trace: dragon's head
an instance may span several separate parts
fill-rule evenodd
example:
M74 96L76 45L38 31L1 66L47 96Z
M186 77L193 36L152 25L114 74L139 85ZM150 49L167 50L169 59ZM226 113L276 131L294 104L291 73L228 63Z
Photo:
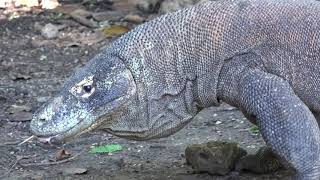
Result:
M62 89L55 97L36 111L30 125L31 131L41 140L45 142L60 142L93 129L108 125L114 117L119 116L119 113L123 112L123 108L127 107L135 96L136 92L136 85L130 71L125 66L119 58L114 56L108 56L107 58L102 54L96 57L92 60L84 67L75 73L64 85Z

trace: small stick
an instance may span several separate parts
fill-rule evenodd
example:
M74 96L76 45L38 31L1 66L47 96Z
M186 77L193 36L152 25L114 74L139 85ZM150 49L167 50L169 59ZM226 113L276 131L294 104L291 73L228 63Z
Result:
M52 162L42 163L31 163L23 164L19 163L22 167L35 166L51 165L55 165L65 163L70 161L76 158L81 155L84 151L81 151L81 152L69 158L59 161Z
M25 143L35 138L35 136L33 135L29 137L17 145L20 146Z
M8 142L2 143L1 142L0 147L3 146L12 145L16 145L21 141L12 141L14 142Z

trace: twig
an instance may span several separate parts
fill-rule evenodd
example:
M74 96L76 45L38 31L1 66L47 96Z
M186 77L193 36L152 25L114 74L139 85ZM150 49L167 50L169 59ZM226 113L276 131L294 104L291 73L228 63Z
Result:
M35 136L33 135L29 137L17 145L19 146L35 138Z
M14 141L12 142L8 142L2 143L1 142L0 147L2 146L13 145L17 145L17 144L21 142L19 141Z
M59 161L52 162L42 163L29 163L25 164L19 163L22 167L37 166L42 166L51 165L55 165L65 163L75 159L76 158L82 154L85 150L84 150L79 153L69 158Z
M21 142L22 141L15 141L2 143L1 142L0 147L3 146L14 145L18 145L19 146L35 138L35 136L33 135L29 137Z

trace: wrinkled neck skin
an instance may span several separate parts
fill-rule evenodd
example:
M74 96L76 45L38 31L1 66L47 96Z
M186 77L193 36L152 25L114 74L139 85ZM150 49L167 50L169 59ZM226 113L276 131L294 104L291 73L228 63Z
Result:
M210 2L200 5L194 8L188 9L164 16L140 26L117 41L113 45L113 49L131 72L135 80L137 91L135 98L122 113L123 114L112 118L118 121L101 128L115 135L131 139L142 140L167 136L179 130L191 120L202 108L219 104L216 93L218 77L224 58L221 54L227 54L224 50L224 35L222 32L228 30L229 22L219 23L219 20L224 13L220 8L224 8L223 4L215 3Z

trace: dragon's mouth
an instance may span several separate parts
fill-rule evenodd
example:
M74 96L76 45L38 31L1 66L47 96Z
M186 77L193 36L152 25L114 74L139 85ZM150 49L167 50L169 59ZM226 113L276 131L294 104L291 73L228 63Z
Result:
M37 140L42 143L53 144L59 144L64 142L68 140L85 132L87 132L86 130L90 128L93 125L89 125L85 124L83 119L78 122L78 123L71 127L69 129L62 132L56 133L58 134L44 135L37 135Z
M78 122L78 123L69 129L65 131L54 135L44 136L41 135L37 136L37 140L42 143L51 144L60 144L65 142L71 139L98 128L101 124L105 123L105 120L110 118L101 118L97 120L96 121L96 122L90 125L83 123L84 122L83 120Z
M42 143L49 144L55 143L51 140L53 139L57 136L56 134L56 136L42 137L37 137L37 140Z

